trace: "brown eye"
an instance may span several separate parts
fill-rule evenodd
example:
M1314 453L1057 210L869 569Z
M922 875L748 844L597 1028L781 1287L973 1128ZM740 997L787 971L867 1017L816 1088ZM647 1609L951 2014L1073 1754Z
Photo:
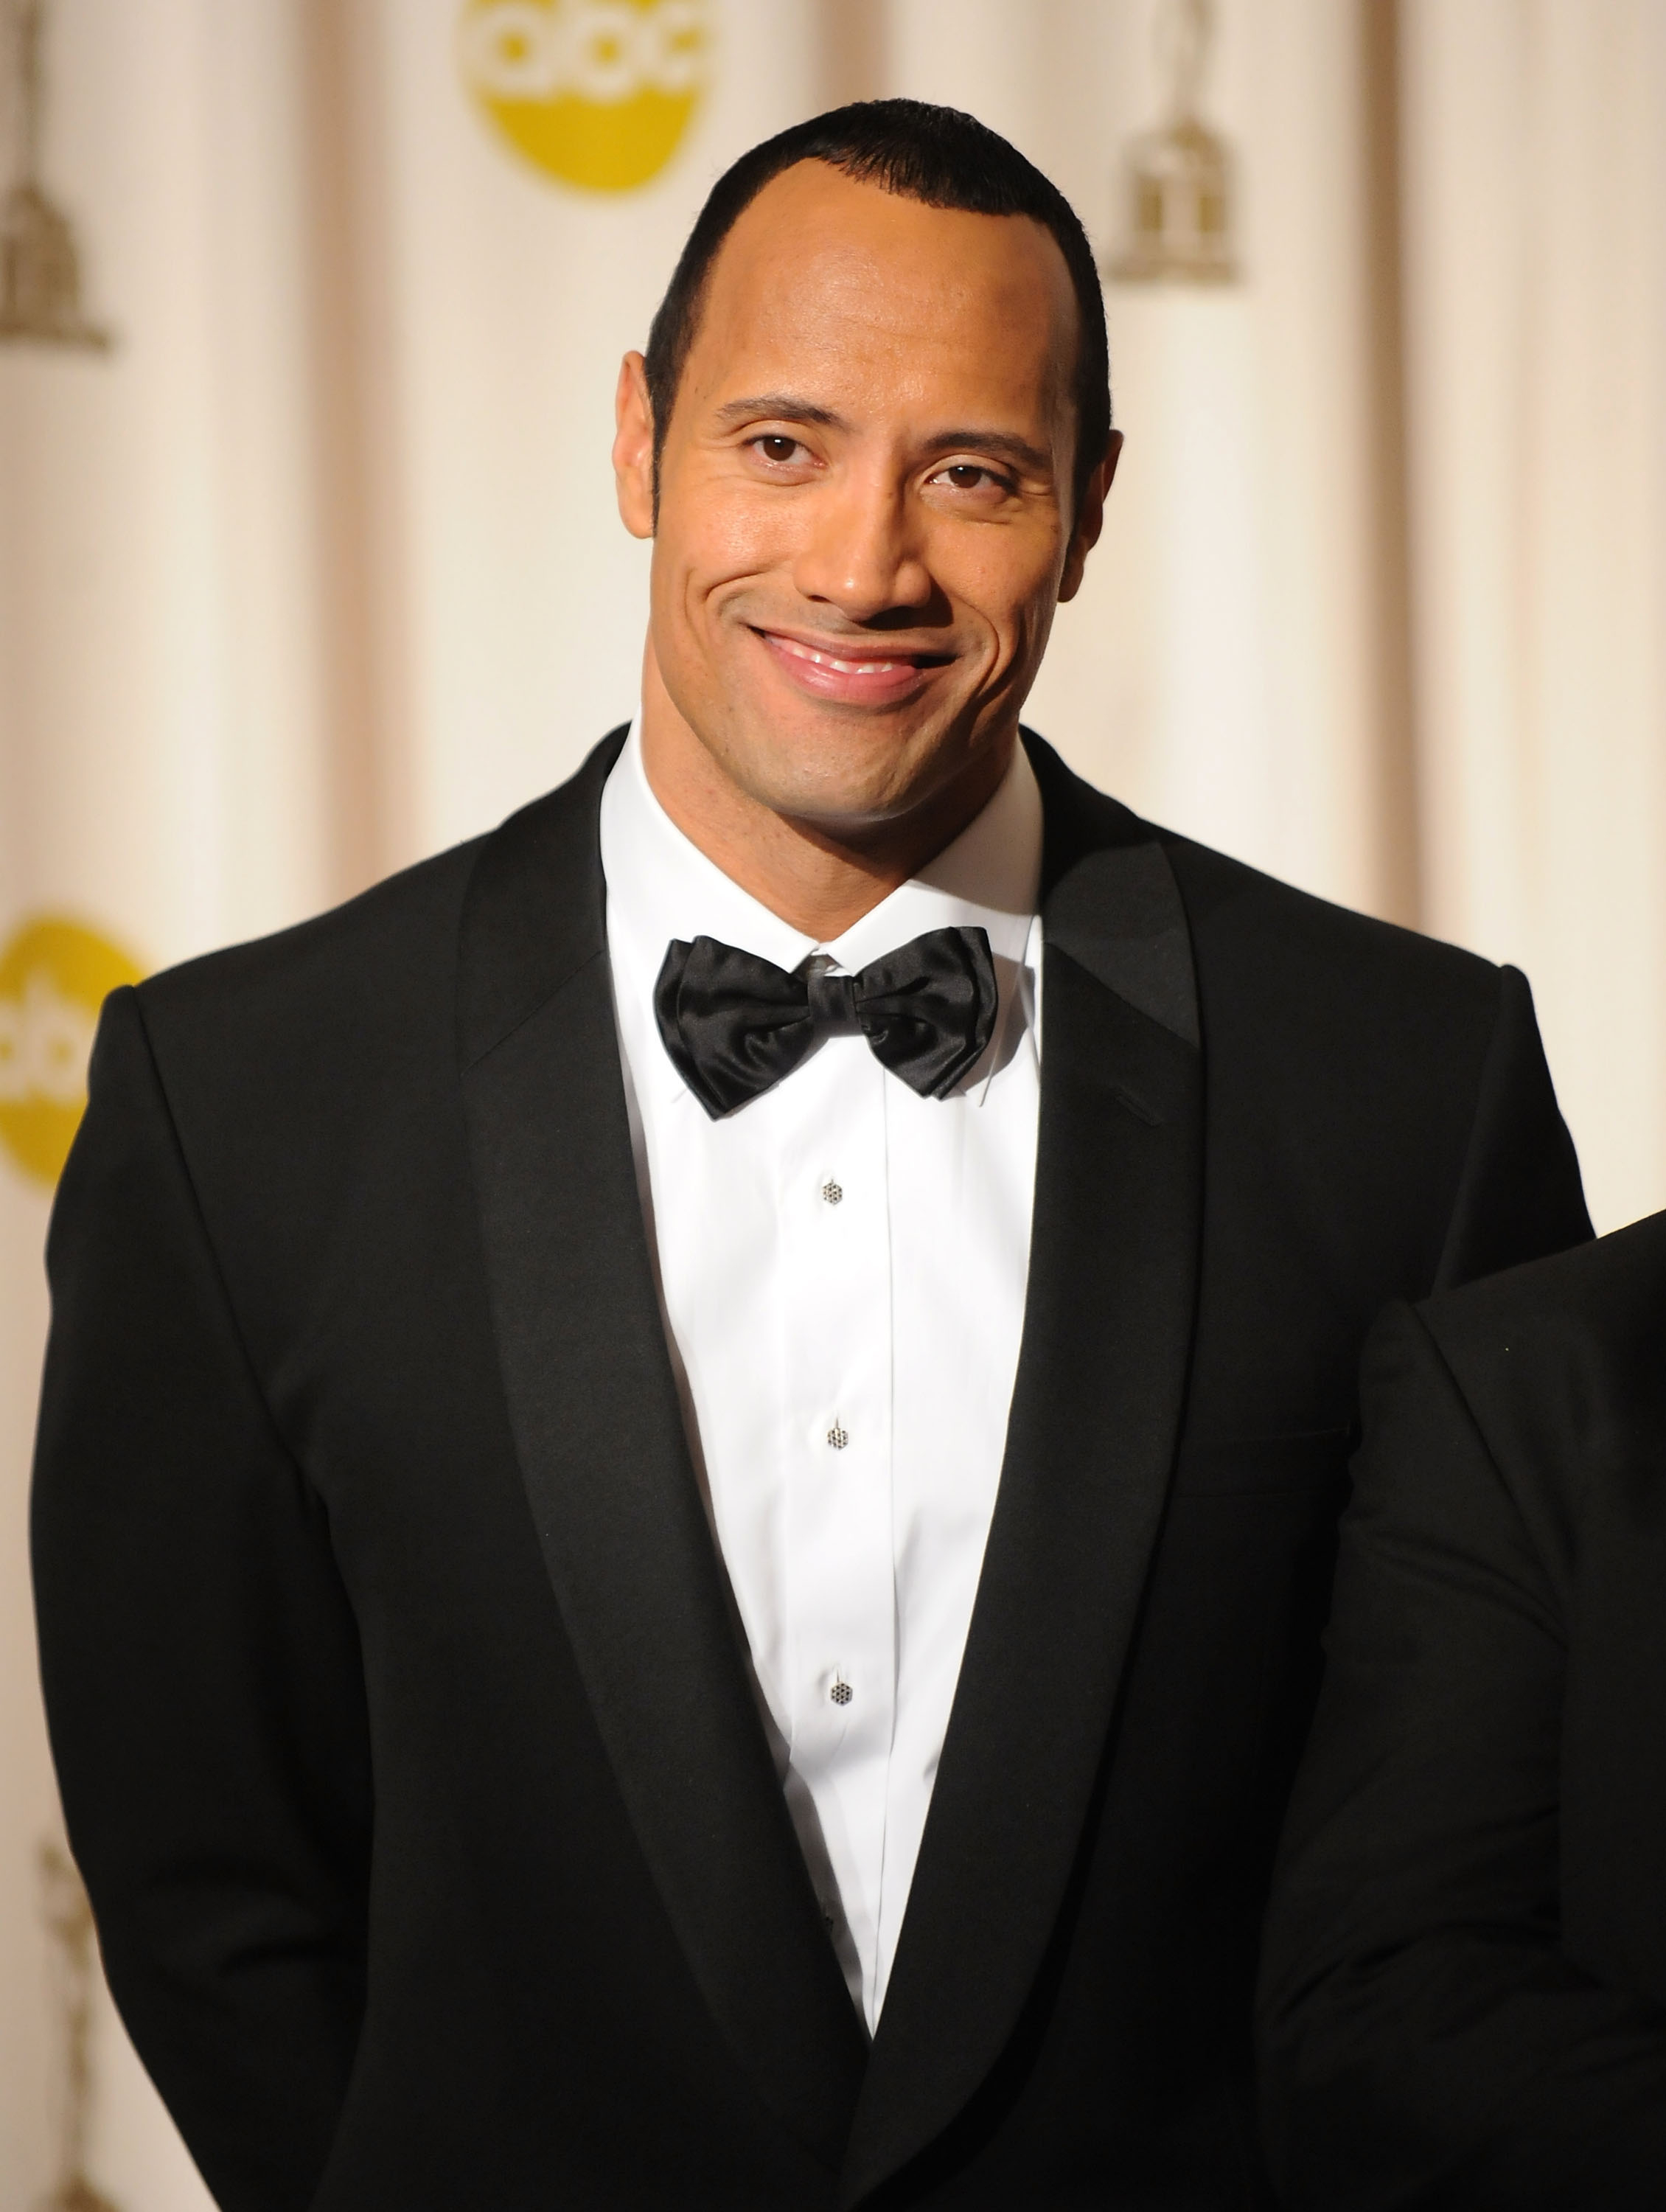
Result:
M944 472L955 489L974 489L987 472L979 466L964 464L953 465Z
M769 433L754 441L762 458L772 463L781 464L789 461L797 449L797 441L787 435Z

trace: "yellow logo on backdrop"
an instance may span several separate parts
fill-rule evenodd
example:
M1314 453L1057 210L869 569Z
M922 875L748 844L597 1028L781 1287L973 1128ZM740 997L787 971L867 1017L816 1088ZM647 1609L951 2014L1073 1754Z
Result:
M57 1182L85 1105L87 1064L100 1008L108 991L138 980L142 970L114 945L76 922L43 916L25 924L0 953L0 1140L25 1173L48 1185Z
M597 191L623 191L645 184L663 169L683 137L705 86L710 41L706 0L465 0L461 25L461 68L470 91L509 143L542 169L565 182Z

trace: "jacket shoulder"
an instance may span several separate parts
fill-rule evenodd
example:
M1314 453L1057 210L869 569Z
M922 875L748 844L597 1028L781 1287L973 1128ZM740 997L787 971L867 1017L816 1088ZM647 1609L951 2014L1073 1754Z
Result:
M1023 736L1044 794L1051 873L1063 873L1087 849L1155 843L1165 854L1181 900L1195 957L1205 1020L1244 1006L1260 1022L1314 1009L1356 1012L1369 1020L1382 996L1429 1006L1451 1005L1487 1022L1498 1004L1501 970L1479 956L1305 892L1239 860L1142 818L1076 774L1046 742L1027 730Z
M1427 1003L1429 996L1482 1014L1496 1006L1501 971L1493 963L1459 947L1306 892L1236 859L1172 832L1156 831L1175 872L1201 960L1229 960L1233 969L1260 971L1270 994L1288 997L1294 988L1342 999L1366 1012L1377 994Z
M455 1061L459 955L467 919L484 910L510 944L561 931L566 906L593 904L599 867L593 823L602 786L625 732L605 738L567 781L523 807L494 830L405 869L336 908L275 934L208 954L152 977L138 987L139 1009L165 1074L197 1062L230 1073L239 1066L313 1066L338 1087L354 1071L444 1041L445 1063ZM488 969L505 949L488 945Z
M436 971L449 967L466 888L483 841L475 839L403 870L332 909L271 934L209 952L152 975L136 988L141 1010L153 1040L184 1041L196 1031L225 1042L297 1018L314 1030L334 1014L353 1020L371 1018L436 981Z
M132 995L173 1131L221 1261L244 1250L298 1254L298 1273L317 1240L347 1216L370 1161L418 1187L445 1127L456 1064L455 980L459 917L481 848L470 842L405 870L335 909L275 934L195 959L142 982ZM101 1030L89 1078L88 1121L130 1110L113 1060L105 1068Z

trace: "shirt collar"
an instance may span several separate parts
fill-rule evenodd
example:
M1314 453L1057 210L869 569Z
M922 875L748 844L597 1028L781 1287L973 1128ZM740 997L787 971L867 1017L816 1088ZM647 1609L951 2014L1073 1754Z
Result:
M1003 982L1028 962L1042 868L1043 808L1039 788L1021 741L1003 782L978 815L943 851L835 939L821 942L792 927L724 873L671 821L649 785L642 757L638 718L605 786L601 804L600 846L607 897L607 927L616 994L651 1017L653 987L669 942L705 934L794 970L812 951L825 951L840 969L854 971L930 929L975 925L986 930ZM648 1058L681 1088L668 1056L661 1052Z

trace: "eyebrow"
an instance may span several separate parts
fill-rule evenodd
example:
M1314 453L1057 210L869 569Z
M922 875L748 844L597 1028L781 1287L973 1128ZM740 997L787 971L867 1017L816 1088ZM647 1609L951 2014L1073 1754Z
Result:
M838 429L850 428L848 422L833 410L788 392L774 392L731 400L718 410L717 422L726 428L748 420L772 417Z
M925 452L933 454L963 449L1004 459L1016 467L1042 476L1053 474L1052 456L1018 434L986 428L951 428L934 434L925 442ZM778 392L738 398L724 404L717 412L717 422L724 429L761 418L800 422L836 430L848 430L852 427L847 419L831 409L791 392Z

